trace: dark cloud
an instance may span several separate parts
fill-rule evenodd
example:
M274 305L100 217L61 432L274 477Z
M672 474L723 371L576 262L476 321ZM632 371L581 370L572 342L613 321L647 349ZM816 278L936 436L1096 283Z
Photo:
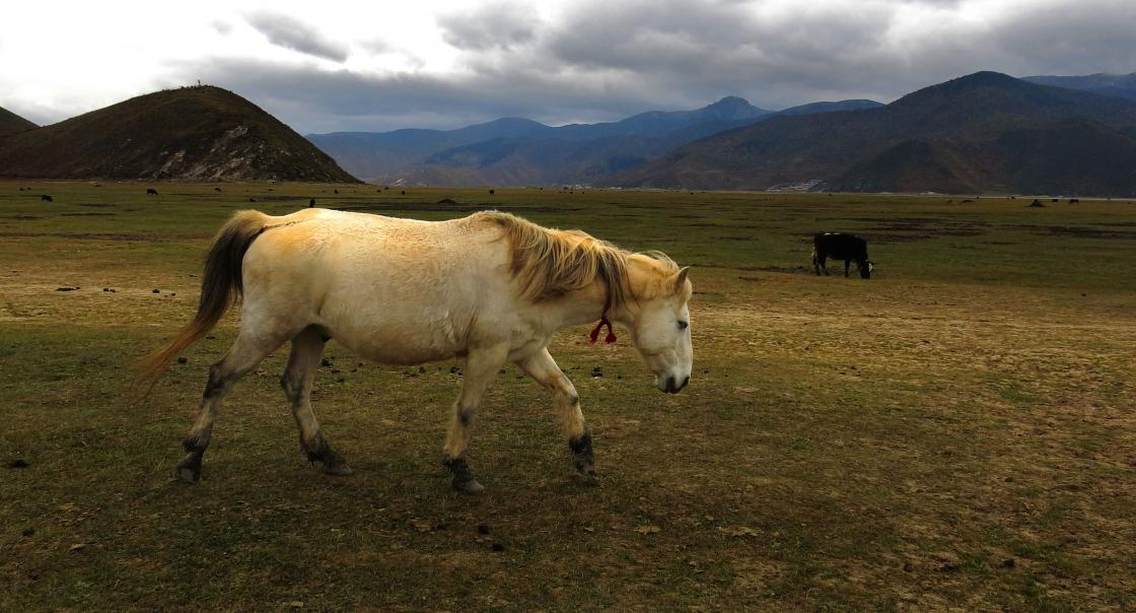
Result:
M465 50L481 51L496 48L508 48L531 41L535 38L540 22L532 7L524 4L508 2L484 4L474 11L442 16L437 21L443 32L443 39L452 46Z
M306 54L339 62L346 61L348 54L345 46L326 39L319 32L300 21L287 15L269 12L257 12L246 17L247 22L255 29L265 35L272 44Z
M381 130L402 127L451 127L513 114L551 123L612 119L648 109L695 108L728 94L742 95L761 107L776 108L825 99L868 98L889 101L909 91L986 68L1018 75L1136 71L1136 38L1129 33L1136 20L1136 2L1125 0L1047 0L999 5L984 14L982 5L951 0L849 0L773 5L762 2L710 2L690 0L585 0L563 8L560 17L542 22L522 4L498 4L438 19L446 41L461 51L458 70L452 74L414 73L378 75L211 59L186 71L246 95L302 131ZM346 55L308 52L316 56L341 58Z

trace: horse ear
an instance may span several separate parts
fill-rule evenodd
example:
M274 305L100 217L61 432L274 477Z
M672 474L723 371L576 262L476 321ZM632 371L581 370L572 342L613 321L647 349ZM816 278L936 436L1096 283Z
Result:
M680 268L675 278L674 285L674 293L678 294L683 292L687 280L690 266Z

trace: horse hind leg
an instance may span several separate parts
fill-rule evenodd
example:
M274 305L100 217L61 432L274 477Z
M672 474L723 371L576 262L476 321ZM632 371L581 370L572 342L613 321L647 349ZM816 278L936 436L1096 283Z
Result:
M182 443L187 455L176 465L176 475L185 482L194 483L200 479L203 456L209 445L216 415L223 399L236 381L253 368L266 356L277 348L282 341L247 334L242 330L234 344L220 361L210 367L208 379L192 427Z
M314 375L326 342L324 334L317 327L307 327L293 338L290 356L281 380L281 385L288 400L299 430L301 451L310 462L320 465L325 473L336 475L348 475L353 472L342 456L333 449L321 433L320 426L311 405L311 394Z

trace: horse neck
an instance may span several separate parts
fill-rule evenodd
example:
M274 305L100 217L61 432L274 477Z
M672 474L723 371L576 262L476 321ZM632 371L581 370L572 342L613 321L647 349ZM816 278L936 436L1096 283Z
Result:
M657 293L661 278L657 272L650 268L633 262L628 268L627 275L628 290L626 294L627 299L624 304L609 304L607 283L600 279L557 300L545 304L546 317L554 323L556 328L594 322L605 316L612 321L629 328L633 326L639 310L635 297L651 296ZM608 309L605 313L605 305Z

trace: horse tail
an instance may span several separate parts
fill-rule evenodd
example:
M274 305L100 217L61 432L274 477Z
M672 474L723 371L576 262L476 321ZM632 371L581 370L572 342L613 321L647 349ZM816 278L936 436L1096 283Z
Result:
M267 226L268 216L257 211L247 210L237 212L219 231L206 257L198 307L194 318L164 347L143 358L139 367L138 382L147 384L148 390L164 372L173 359L211 330L243 291L242 276L243 257L253 242Z

